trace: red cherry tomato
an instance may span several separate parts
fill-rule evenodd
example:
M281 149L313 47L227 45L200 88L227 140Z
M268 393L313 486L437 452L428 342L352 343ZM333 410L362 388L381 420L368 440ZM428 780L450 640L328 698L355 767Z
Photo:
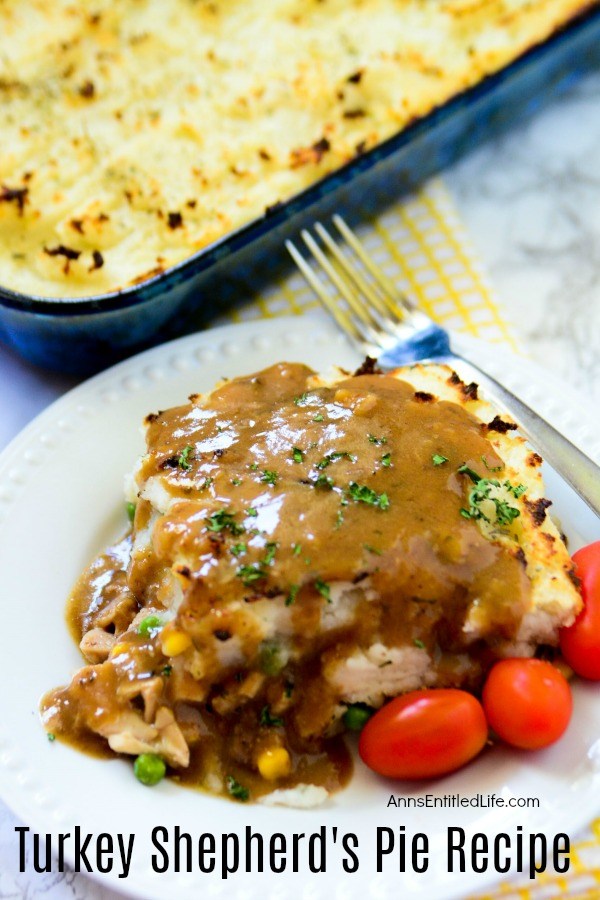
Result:
M492 668L485 683L482 696L483 706L490 726L503 741L520 748L533 750L548 746L558 740L567 728L572 712L572 698L569 685L565 678L550 662L534 659L515 659L501 660Z
M488 728L482 707L478 700L467 692L455 689L434 689L413 691L391 701L378 711L365 725L359 738L359 753L366 765L379 774L388 777L413 780L437 777L458 769L477 755L485 745L488 735Z
M592 680L600 680L600 540L581 549L574 554L573 560L577 568L577 573L581 580L584 607L571 627L561 629L560 636L560 647L565 660L579 676Z

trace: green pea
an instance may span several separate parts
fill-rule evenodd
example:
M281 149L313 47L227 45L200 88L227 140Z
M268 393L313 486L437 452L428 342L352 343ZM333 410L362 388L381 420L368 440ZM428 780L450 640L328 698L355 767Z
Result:
M162 628L164 623L157 615L151 615L142 620L139 624L137 630L139 634L147 637L152 633Z
M259 665L262 672L268 676L275 676L283 669L284 663L281 658L279 645L266 641L261 648L259 656Z
M147 786L152 786L157 784L163 779L166 773L166 766L164 761L160 756L150 753L145 753L140 755L135 759L134 766L134 772L137 779L143 784Z
M227 789L232 797L242 802L246 802L249 798L250 794L249 790L238 782L232 775L227 776L226 783Z
M126 510L129 521L133 523L135 515L136 508L136 504L132 502L126 502Z
M348 707L343 716L343 722L347 729L353 731L361 731L366 723L373 714L373 710L362 704L355 704Z

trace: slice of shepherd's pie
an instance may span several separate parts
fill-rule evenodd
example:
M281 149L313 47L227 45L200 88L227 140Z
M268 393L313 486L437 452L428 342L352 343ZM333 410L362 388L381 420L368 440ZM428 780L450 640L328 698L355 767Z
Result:
M571 622L582 605L569 554L546 510L540 467L542 461L496 412L446 366L418 365L384 375L368 371L327 380L300 364L282 363L253 375L224 382L207 396L192 395L189 404L146 417L147 451L134 472L129 497L136 505L132 534L93 561L71 597L71 616L88 663L66 687L47 694L42 706L46 729L81 746L95 741L119 754L158 753L178 777L217 793L310 805L347 781L352 767L340 737L349 705L360 703L377 708L388 698L419 687L458 686L477 692L488 669L499 656L532 656L541 645L556 646L558 628Z

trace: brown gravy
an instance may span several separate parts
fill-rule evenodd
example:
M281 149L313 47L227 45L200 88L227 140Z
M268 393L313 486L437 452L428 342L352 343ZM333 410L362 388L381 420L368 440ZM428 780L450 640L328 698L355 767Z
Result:
M492 659L494 635L513 636L527 606L529 585L520 555L486 536L465 509L471 481L458 470L465 465L483 478L503 467L481 424L458 405L439 401L388 375L352 376L330 387L311 387L312 370L298 364L279 364L253 376L231 380L202 400L148 417L147 452L137 477L142 490L157 482L168 511L158 517L147 492L138 504L133 535L152 525L152 542L141 549L128 538L98 557L79 581L69 602L69 626L78 640L93 629L115 636L109 660L82 670L68 687L49 693L42 704L46 723L60 736L87 750L104 745L114 723L164 707L170 709L190 751L190 765L176 767L175 776L184 784L207 784L213 772L230 775L250 790L251 797L306 781L335 790L348 781L351 761L340 737L339 705L345 701L324 675L356 650L384 641L387 647L419 646L428 651L436 667L436 684L475 687ZM289 660L270 672L259 620L251 615L254 603L282 606L293 624L285 639ZM361 591L352 620L324 632L321 623L336 584L342 582ZM259 776L255 761L263 748L285 745L292 761L291 773L272 784ZM159 613L172 603L173 578L181 595L175 618L160 633L143 635L129 625L141 609ZM476 598L484 641L470 645L462 630L466 611ZM191 638L191 650L169 659L160 641L175 629ZM223 644L235 639L244 663L223 663ZM470 655L471 670L456 665L457 654Z

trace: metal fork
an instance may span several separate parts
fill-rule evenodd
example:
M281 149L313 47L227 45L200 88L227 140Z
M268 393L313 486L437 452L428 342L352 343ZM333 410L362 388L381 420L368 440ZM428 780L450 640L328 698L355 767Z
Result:
M322 242L322 247L306 228L300 234L313 259L337 290L337 295L332 294L321 276L316 272L291 241L286 241L286 246L301 272L326 308L361 351L378 360L378 365L384 370L419 361L446 363L457 369L463 379L476 382L483 387L492 403L512 417L525 437L556 470L595 513L600 517L600 467L532 409L478 366L452 351L449 334L409 301L373 261L356 235L338 214L331 219L343 241L339 244L321 223L315 223L314 230Z

